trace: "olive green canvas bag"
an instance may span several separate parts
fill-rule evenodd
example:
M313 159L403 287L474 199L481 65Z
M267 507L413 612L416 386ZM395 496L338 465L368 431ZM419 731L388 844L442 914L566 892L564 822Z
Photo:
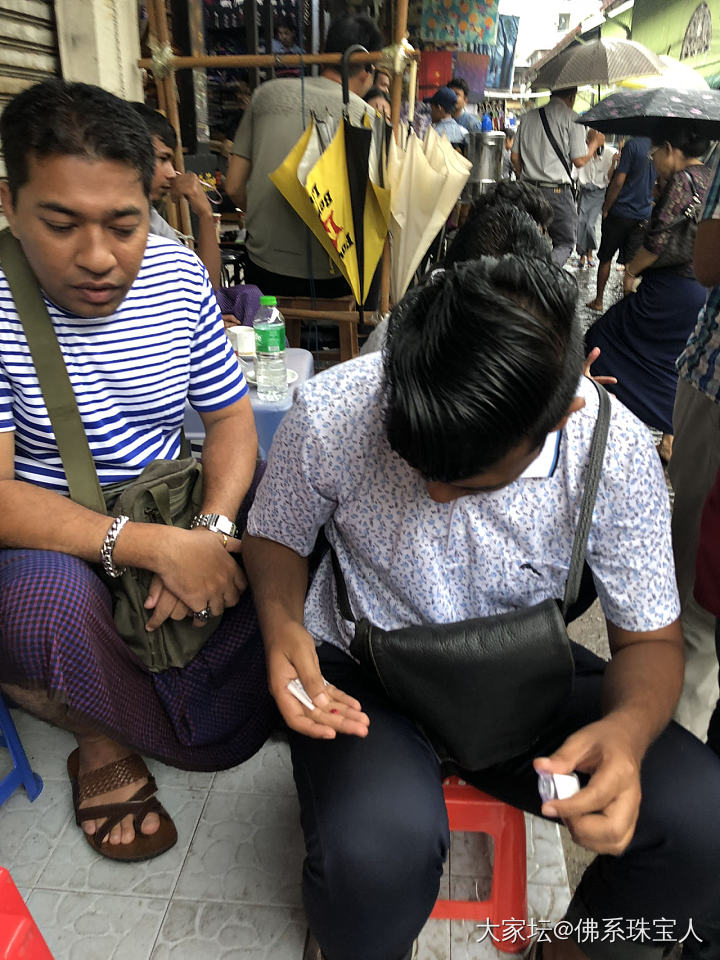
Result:
M70 499L92 510L114 516L125 515L135 522L159 523L188 529L194 515L200 511L202 499L202 467L191 455L184 437L180 460L157 460L149 464L134 481L101 489L65 363L39 286L19 244L7 229L0 232L0 258L28 343L67 479ZM151 672L185 666L199 651L220 623L221 616L212 617L201 627L190 619L176 621L168 619L156 631L146 632L145 625L151 614L144 607L153 574L147 570L130 567L118 578L107 577L99 566L99 573L111 593L115 625L122 639Z

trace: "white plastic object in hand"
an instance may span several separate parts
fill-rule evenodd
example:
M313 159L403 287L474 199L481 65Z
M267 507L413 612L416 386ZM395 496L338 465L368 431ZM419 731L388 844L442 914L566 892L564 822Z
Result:
M315 707L301 682L299 678L295 678L289 682L287 686L288 691L301 703L311 711L315 709Z
M570 797L579 792L580 788L578 777L574 774L552 774L543 772L538 774L538 790L543 803L549 802L553 800L562 800Z

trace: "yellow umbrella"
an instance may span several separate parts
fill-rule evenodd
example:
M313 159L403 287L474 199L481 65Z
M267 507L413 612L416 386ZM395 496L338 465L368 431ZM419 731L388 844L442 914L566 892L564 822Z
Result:
M358 160L357 151L347 149L348 130L368 135L367 150L371 134L367 117L363 128L351 127L347 119L341 121L327 148L323 151L313 122L308 128L280 167L270 175L272 181L320 241L349 284L358 304L363 304L382 253L388 227L390 195L388 190L371 181L366 160Z
M621 81L618 86L631 89L645 89L659 87L676 87L680 89L708 89L710 84L695 70L687 64L666 55L660 55L659 58L663 65L663 70L660 75L633 77Z
M333 261L337 263L336 252L329 235L318 218L315 208L302 183L298 178L298 168L307 151L314 133L314 121L312 120L296 144L280 166L269 175L273 183L309 228Z

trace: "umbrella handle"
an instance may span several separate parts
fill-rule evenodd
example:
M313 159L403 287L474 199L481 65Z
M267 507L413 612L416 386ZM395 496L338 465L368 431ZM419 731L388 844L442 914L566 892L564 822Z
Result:
M360 52L365 53L369 52L365 47L359 44L355 44L347 48L343 54L341 64L342 86L343 102L346 112L349 105L349 59L352 54Z

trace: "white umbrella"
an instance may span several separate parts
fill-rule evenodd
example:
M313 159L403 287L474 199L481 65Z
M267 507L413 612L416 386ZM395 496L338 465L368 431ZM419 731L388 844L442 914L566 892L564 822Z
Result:
M388 184L391 191L390 247L391 251L391 295L396 304L403 296L431 243L442 227L458 199L472 168L472 164L452 147L446 137L441 137L430 127L422 144L411 131L404 149L391 140L387 170Z
M653 87L676 87L682 89L709 89L709 85L703 76L686 63L680 61L670 56L660 54L659 59L663 66L662 74L649 76L627 78L619 83L620 87L632 89L645 89Z

